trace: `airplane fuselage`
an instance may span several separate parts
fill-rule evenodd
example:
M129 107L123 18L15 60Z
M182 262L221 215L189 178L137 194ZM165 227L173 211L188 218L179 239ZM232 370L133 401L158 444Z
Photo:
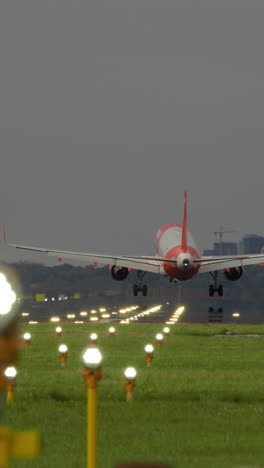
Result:
M194 263L192 260L202 258L195 243L189 231L186 234L186 246L182 247L182 224L170 223L162 226L156 234L155 242L158 257L162 257L168 259L168 262L164 262L161 268L161 274L166 275L174 279L182 281L190 279L198 273L200 267L200 263Z

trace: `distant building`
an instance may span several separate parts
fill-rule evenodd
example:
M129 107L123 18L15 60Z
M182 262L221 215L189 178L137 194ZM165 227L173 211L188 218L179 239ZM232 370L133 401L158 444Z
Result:
M221 246L219 242L215 242L213 245L213 249L208 250L204 250L203 255L208 256L230 255L237 255L238 253L238 244L235 242L222 242Z
M261 253L261 251L264 247L264 237L259 235L254 234L250 234L243 237L239 243L239 253L244 254L250 254Z

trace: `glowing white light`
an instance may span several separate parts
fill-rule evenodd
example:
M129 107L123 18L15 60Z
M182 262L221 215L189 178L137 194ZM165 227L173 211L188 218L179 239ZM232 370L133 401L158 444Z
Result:
M60 318L58 317L51 317L50 320L52 322L59 322L60 320Z
M87 316L88 314L89 313L85 311L81 311L80 314L80 316Z
M58 349L61 354L66 354L68 350L68 348L65 344L61 344L58 348Z
M115 333L115 328L114 327L110 327L109 329L109 333L113 333L111 334Z
M128 367L124 372L126 378L129 379L135 379L137 374L136 369L132 367Z
M165 327L163 330L164 333L167 334L171 331L170 330L169 327Z
M93 340L97 340L98 337L96 333L91 333L90 335L90 339Z
M145 352L148 354L152 354L154 350L154 348L151 344L147 344L145 347Z
M156 340L158 341L162 341L163 339L163 335L161 333L157 333L159 334L156 334Z
M93 369L99 368L101 366L102 360L103 358L101 353L98 348L96 348L88 347L84 352L82 355L82 360L85 367Z
M8 378L13 379L16 377L17 373L16 369L14 368L16 367L9 367L4 371L4 375Z
M62 328L60 327L56 327L55 331L57 332L55 333L61 333L62 332Z
M12 290L10 285L7 281L5 276L1 272L0 274L0 315L5 315L9 313L11 309L14 302L16 301L17 297L13 290Z
M103 313L102 316L102 318L109 318L110 316L110 314L108 313Z
M29 313L27 312L22 312L22 314L20 315L25 316L29 316Z
M90 317L90 321L98 321L98 317Z
M29 341L31 338L31 334L27 332L23 335L23 337L25 341Z

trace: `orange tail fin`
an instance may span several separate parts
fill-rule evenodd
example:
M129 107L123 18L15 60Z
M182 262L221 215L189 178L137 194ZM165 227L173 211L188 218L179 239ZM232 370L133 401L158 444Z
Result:
M187 246L187 191L185 191L184 194L184 208L182 226L182 233L181 246L182 250L186 252Z

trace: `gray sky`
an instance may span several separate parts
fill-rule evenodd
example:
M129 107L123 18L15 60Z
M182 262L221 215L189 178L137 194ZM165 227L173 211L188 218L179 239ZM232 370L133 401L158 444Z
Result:
M9 241L53 248L102 253L137 254L152 254L154 234L163 223L181 221L184 188L189 192L189 227L200 249L209 248L216 239L213 232L221 225L238 231L223 240L235 240L247 233L264 234L263 194L264 76L263 46L264 42L264 5L262 1L158 1L154 0L93 2L61 0L32 1L4 0L0 8L0 121L1 125L0 222L7 224ZM14 258L9 251L9 258L45 260L37 255L20 254Z

